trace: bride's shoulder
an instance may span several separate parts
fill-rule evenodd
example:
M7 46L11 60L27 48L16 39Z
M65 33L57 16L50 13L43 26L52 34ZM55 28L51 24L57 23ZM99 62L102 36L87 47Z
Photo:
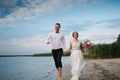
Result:
M79 43L82 43L80 42L82 41L78 40Z
M72 44L74 41L75 40L71 40L70 43Z

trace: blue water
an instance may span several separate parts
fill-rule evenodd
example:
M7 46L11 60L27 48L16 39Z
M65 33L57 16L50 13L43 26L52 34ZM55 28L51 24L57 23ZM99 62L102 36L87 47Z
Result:
M56 74L57 71L56 70L53 59L52 57L0 57L0 80L55 80L57 75ZM69 58L70 57L62 57L63 67L64 67L70 63Z

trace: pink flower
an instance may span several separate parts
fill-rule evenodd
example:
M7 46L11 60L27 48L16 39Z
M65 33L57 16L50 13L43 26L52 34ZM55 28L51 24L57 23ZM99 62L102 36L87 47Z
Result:
M87 38L84 42L84 46L83 44L84 49L86 49L90 51L93 50L93 46L91 42L90 44L90 42Z

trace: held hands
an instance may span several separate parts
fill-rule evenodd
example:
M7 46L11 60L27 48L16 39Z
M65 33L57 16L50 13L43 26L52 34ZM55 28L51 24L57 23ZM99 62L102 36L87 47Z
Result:
M63 51L63 55L66 55L68 52L67 51Z

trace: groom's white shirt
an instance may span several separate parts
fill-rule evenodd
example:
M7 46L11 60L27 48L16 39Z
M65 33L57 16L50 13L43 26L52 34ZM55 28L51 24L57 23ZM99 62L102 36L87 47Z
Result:
M59 32L60 33L53 32L51 33L47 36L47 37L45 41L46 43L49 42L52 44L52 49L56 49L63 48L64 51L66 47L65 44L65 39L64 34L63 34Z

